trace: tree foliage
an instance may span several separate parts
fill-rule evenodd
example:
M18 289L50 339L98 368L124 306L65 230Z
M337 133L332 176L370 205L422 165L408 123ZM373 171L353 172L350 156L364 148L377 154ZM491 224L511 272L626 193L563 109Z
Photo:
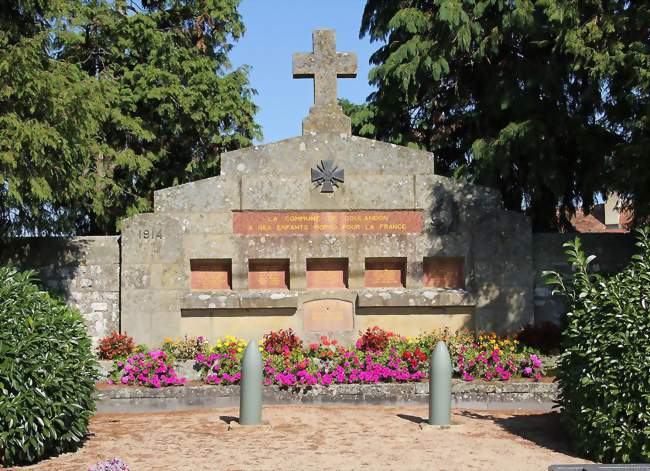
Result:
M37 0L30 2L11 0L10 8L0 13L0 164L0 208L4 222L0 236L33 232L67 232L102 234L117 232L120 219L151 208L153 190L218 174L220 153L250 144L260 131L252 119L256 111L245 67L231 70L227 57L233 42L243 34L244 27L237 10L239 0L167 0L134 2L125 0Z
M572 274L566 278L555 272L547 273L555 293L565 296L569 305L562 342L564 349L558 364L558 380L560 388L559 404L567 431L579 453L598 462L650 462L650 376L647 365L650 354L650 227L639 231L639 252L621 273L608 277L592 273L589 264L597 257L584 255L579 238L566 244L568 259L573 268Z
M650 194L646 182L649 168L648 147L650 104L650 13L647 2L608 1L568 2L561 0L436 0L414 1L367 0L360 33L383 43L371 57L370 82L377 87L365 106L350 111L356 133L405 145L414 145L435 152L438 173L459 176L500 189L507 209L528 211L537 230L557 228L557 207L563 215L581 203L588 209L599 192L619 191L640 216L650 213Z

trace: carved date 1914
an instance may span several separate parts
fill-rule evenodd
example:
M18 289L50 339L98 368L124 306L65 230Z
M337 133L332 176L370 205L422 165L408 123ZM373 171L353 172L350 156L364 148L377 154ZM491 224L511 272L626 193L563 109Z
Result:
M163 239L162 230L160 229L157 230L153 229L144 229L138 231L139 237L141 239L153 240L157 239L161 240Z

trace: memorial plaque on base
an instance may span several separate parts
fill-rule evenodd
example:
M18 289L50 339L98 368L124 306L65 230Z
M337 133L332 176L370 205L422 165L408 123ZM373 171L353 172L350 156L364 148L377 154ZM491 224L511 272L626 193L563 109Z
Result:
M249 289L289 289L289 259L255 259L249 261L248 285Z
M306 302L303 306L303 322L304 330L308 332L350 331L353 330L353 307L352 302L334 299L325 299Z
M465 284L464 275L464 257L426 257L423 266L424 278L423 283L424 287L439 288L464 288Z
M376 288L405 287L406 258L367 258L365 264L364 283L365 287Z
M307 288L347 288L348 282L348 259L322 259L307 259Z
M232 283L232 262L228 259L195 259L190 261L190 267L191 273L190 278L192 290L226 290L231 289Z

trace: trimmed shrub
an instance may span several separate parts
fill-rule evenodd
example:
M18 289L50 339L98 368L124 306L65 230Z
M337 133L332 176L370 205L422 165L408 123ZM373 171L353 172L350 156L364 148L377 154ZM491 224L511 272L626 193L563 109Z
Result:
M0 464L7 466L32 463L48 456L71 450L82 441L95 408L93 395L98 365L92 352L91 343L79 313L41 290L34 284L31 273L21 273L9 267L0 267Z
M563 352L559 359L557 376L560 388L559 404L566 427L577 451L582 455L598 462L650 462L650 301L650 230L639 231L639 252L625 270L616 275L607 277L589 272L589 265L595 256L585 257L578 238L566 244L568 259L573 267L573 274L565 279L557 273L548 272L549 282L555 286L554 292L566 296L570 306L562 339Z

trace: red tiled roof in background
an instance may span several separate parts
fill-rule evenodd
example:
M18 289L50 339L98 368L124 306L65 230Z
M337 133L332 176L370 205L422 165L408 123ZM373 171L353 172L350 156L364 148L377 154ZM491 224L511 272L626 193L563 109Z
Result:
M577 209L574 215L569 216L569 221L576 232L583 233L625 233L630 232L628 228L633 218L632 213L628 211L621 212L619 218L618 227L609 227L604 224L604 215L603 204L595 206L589 214L585 214L581 208Z

